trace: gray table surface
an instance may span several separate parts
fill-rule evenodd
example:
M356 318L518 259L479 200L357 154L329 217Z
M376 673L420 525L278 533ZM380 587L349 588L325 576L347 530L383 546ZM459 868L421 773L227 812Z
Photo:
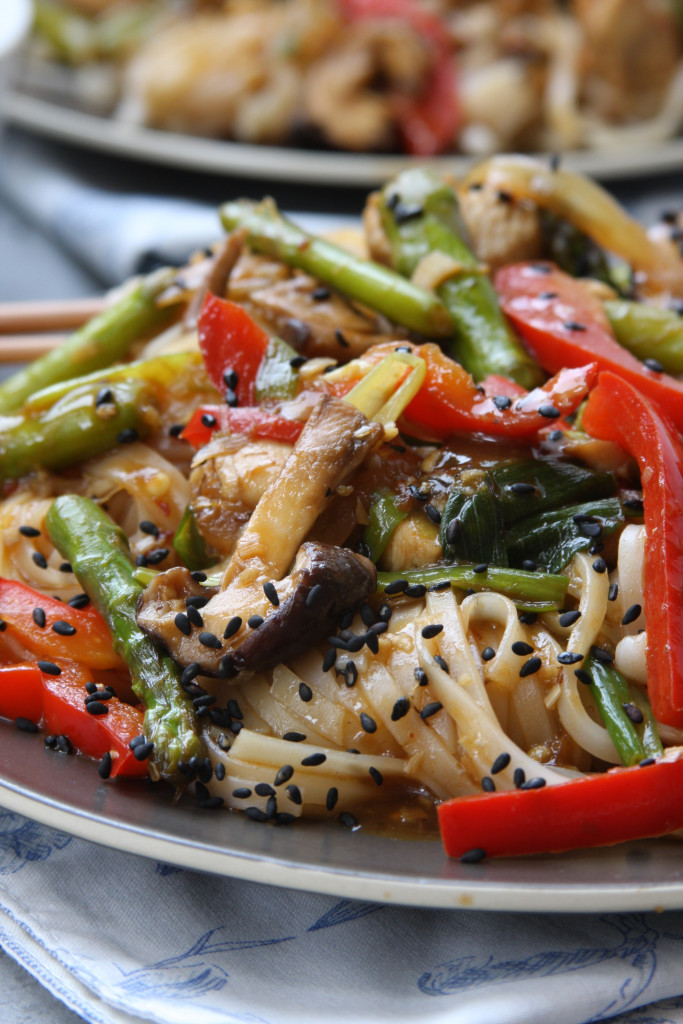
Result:
M362 210L363 194L354 190L315 189L269 183L242 181L145 165L141 163L98 155L74 147L44 143L46 160L54 156L93 184L108 189L147 194L162 193L166 195L219 202L231 195L270 193L287 209L355 214ZM101 284L86 268L75 264L54 241L44 235L26 216L12 209L3 198L0 187L0 301L86 296L101 292ZM0 1021L4 1024L76 1024L81 1019L57 1001L7 956L0 952ZM669 174L650 179L615 184L613 192L638 215L646 220L653 220L661 210L683 205L683 175ZM0 160L22 136L13 128L0 133Z

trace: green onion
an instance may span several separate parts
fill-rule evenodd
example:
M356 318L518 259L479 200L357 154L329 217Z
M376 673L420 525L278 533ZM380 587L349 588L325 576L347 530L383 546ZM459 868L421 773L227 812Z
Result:
M493 495L488 475L483 477L475 490L456 487L452 489L443 512L440 527L440 538L445 560L471 561L476 564L484 562L499 566L507 566L508 558L503 533L503 521L500 502ZM457 532L452 526L457 520Z
M544 566L552 573L558 572L569 563L576 553L590 548L601 538L614 532L624 520L621 504L615 497L600 501L568 506L560 509L548 511L521 520L508 531L506 539L509 559L512 565L520 565L527 559ZM577 520L586 517L601 528L599 533L588 535L588 525L585 531Z
M383 491L375 494L368 513L369 522L363 533L363 541L369 549L369 556L373 562L377 563L389 542L396 528L407 516L408 512L399 506L397 496L389 491Z
M204 541L197 527L192 508L188 504L172 540L172 546L187 568L191 571L202 570L215 564L217 560L208 555Z
M283 340L277 337L271 337L266 354L259 368L255 383L255 402L259 405L269 399L286 399L293 398L296 394L299 377L298 371L292 367L291 360L297 356L296 351Z
M604 303L604 307L618 342L641 361L652 357L670 374L683 374L683 320L679 314L673 310L625 300L611 300Z
M624 709L625 704L631 703L631 692L625 678L611 665L605 664L592 655L584 662L584 667L592 679L590 689L605 726L624 765L629 766L638 762L646 756L644 743L635 726Z
M613 475L608 472L599 472L574 462L551 458L518 460L501 463L489 472L501 505L503 520L509 525L527 516L588 499L599 499L611 496L616 492L616 485ZM520 485L532 485L534 492L520 493Z
M548 612L562 607L569 582L568 577L546 573L525 572L521 570L488 566L485 572L476 572L473 565L436 565L402 572L377 572L377 590L382 592L387 585L398 580L406 580L409 585L422 584L428 587L446 580L456 589L488 590L498 592L510 597L521 610Z

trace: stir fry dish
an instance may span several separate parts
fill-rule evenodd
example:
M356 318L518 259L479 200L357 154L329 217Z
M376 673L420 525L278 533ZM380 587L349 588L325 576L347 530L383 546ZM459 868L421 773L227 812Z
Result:
M62 755L74 751L97 760L101 779L132 776L193 788L200 807L238 810L257 822L286 826L302 816L408 834L429 834L437 819L448 855L465 859L566 850L670 833L683 826L683 422L682 221L671 211L649 233L588 179L526 157L498 157L453 183L424 168L405 171L366 201L364 232L336 241L306 234L270 201L229 201L220 210L226 237L180 269L166 268L130 283L105 310L58 348L0 384L0 713Z
M131 122L168 130L248 142L368 152L401 152L420 155L454 152L480 155L501 150L552 151L659 143L680 133L683 111L682 15L679 0L175 0L35 0L36 16L28 71L40 82L40 72L67 68L80 101ZM54 92L62 83L48 73L43 86Z

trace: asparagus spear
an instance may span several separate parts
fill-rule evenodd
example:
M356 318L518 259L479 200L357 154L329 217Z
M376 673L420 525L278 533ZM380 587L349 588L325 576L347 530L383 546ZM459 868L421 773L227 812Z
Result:
M451 317L442 302L433 294L414 285L386 267L368 260L360 260L347 251L323 239L310 235L285 218L271 199L258 204L245 200L225 203L219 213L226 230L246 229L248 245L257 252L276 257L285 263L305 271L331 287L383 314L393 321L427 337L448 337L453 329Z
M451 259L453 271L435 291L452 315L456 333L443 348L479 381L490 374L506 375L528 389L542 383L543 376L538 366L509 327L500 309L493 285L464 240L466 231L461 220L457 196L438 174L427 169L415 168L401 173L379 193L379 209L382 226L391 247L394 267L401 275L411 276L421 261L431 253L440 252Z
M54 500L47 514L46 525L51 539L61 553L71 564L82 586L105 619L112 633L115 650L124 658L131 672L133 690L146 707L144 736L155 744L150 760L161 776L176 782L180 781L179 765L194 756L203 757L205 752L192 702L180 686L180 670L173 660L139 629L136 622L136 606L142 587L134 578L134 568L124 532L91 499L67 493Z
M113 305L87 323L62 344L0 384L0 414L10 413L19 408L35 391L75 376L88 374L122 358L126 355L132 342L152 330L163 327L173 316L173 307L157 307L156 298L169 285L174 273L171 269L162 269L139 281Z
M68 394L47 411L35 417L13 417L5 419L6 429L0 429L0 481L19 478L39 467L58 471L110 450L118 443L133 440L150 432L158 424L158 413L151 400L150 388L144 381L119 381L106 389L93 385L77 388Z

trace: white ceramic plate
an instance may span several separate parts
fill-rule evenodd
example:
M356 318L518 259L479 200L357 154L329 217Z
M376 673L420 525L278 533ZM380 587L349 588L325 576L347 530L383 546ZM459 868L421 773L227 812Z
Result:
M281 147L251 145L189 136L145 128L84 112L16 90L7 90L0 100L5 119L39 133L101 151L177 167L254 178L344 186L371 187L383 182L411 163L408 157L312 151ZM683 166L683 138L656 145L571 153L563 157L563 166L601 178L624 178L675 170ZM451 156L432 159L430 164L458 175L474 162L472 158Z
M493 861L468 866L446 858L438 841L398 840L359 831L352 834L338 823L299 822L286 828L254 823L242 815L198 809L189 793L175 806L171 789L162 785L116 781L100 782L94 762L46 750L40 736L21 733L8 723L0 721L0 805L96 843L193 869L264 883L320 892L340 897L430 907L556 912L646 911L683 908L683 852L677 840L646 841L598 851L583 851L567 855Z

